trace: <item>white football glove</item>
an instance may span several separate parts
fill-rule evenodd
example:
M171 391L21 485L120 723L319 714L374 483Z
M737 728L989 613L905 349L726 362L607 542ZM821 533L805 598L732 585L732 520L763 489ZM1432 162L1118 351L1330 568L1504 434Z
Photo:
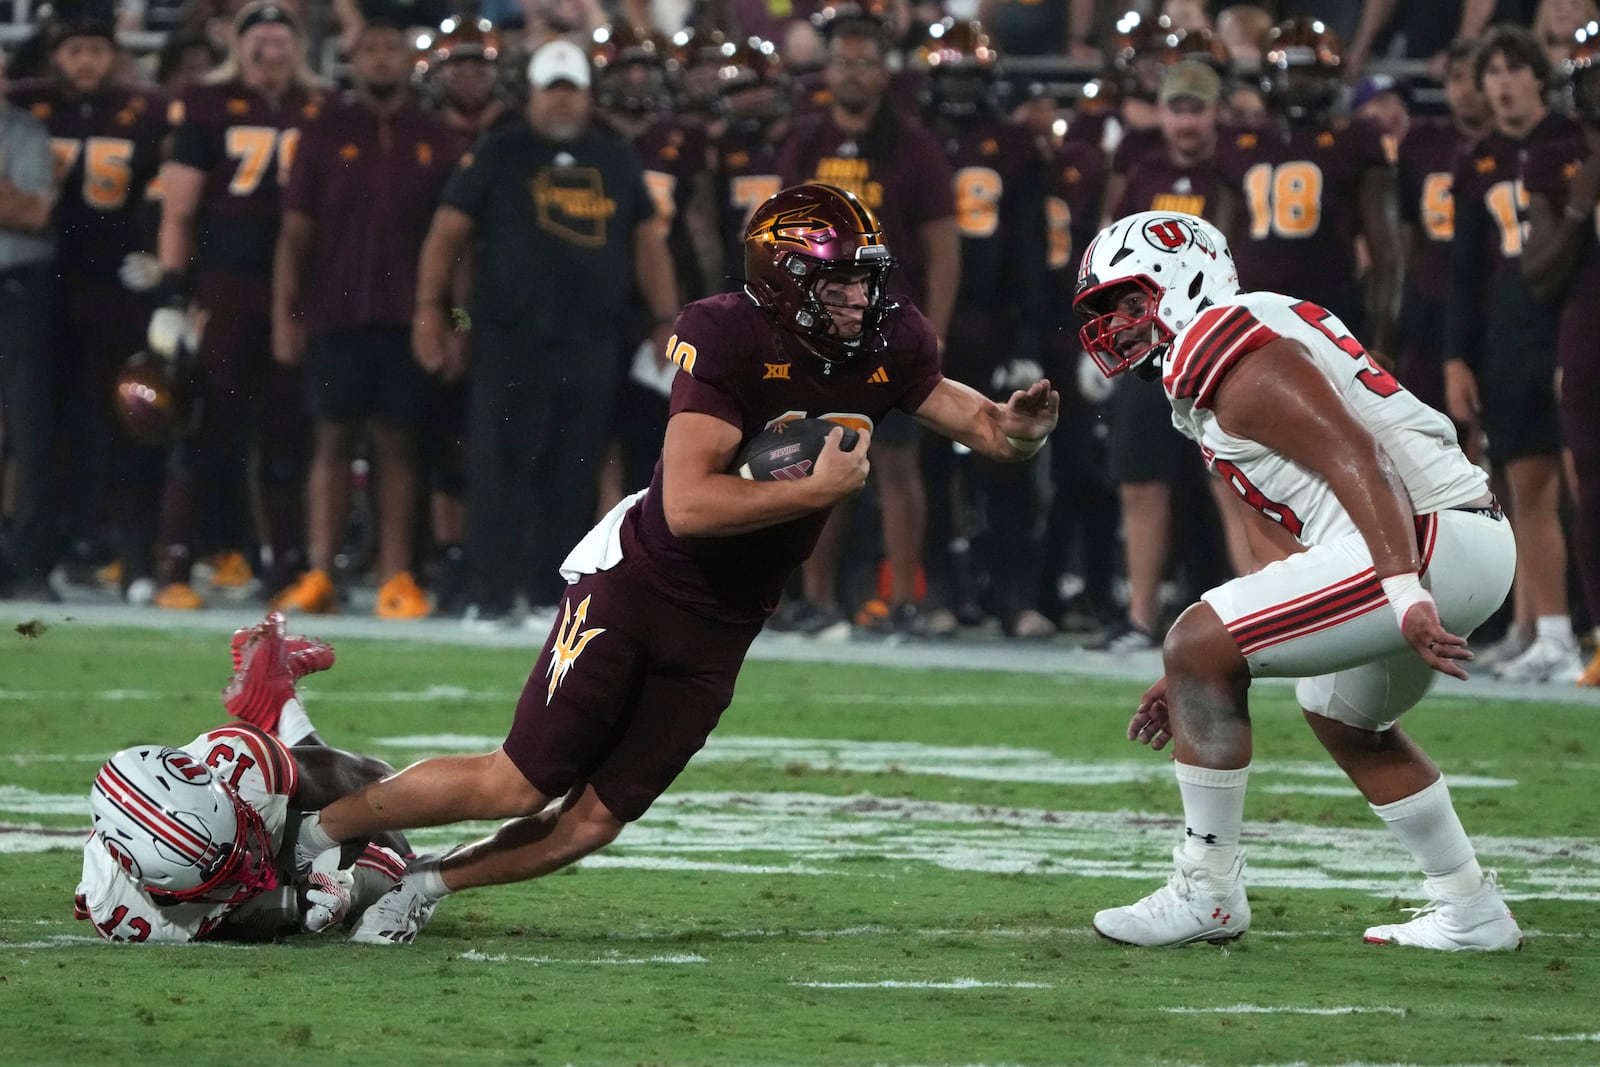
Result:
M316 859L302 889L304 908L301 918L301 926L306 932L319 933L344 920L351 906L354 877L351 871L338 869L340 849L331 849L320 854Z
M156 288L162 277L162 270L159 259L155 255L145 252L131 252L125 256L118 270L118 276L125 288L134 292L147 292Z
M1077 385L1081 396L1090 403L1101 404L1109 398L1115 387L1114 381L1106 376L1092 357L1086 352L1081 352L1076 370Z
M152 314L147 330L147 345L151 352L165 359L173 359L178 355L180 348L192 351L196 346L197 340L192 320L185 309L179 307L161 307Z

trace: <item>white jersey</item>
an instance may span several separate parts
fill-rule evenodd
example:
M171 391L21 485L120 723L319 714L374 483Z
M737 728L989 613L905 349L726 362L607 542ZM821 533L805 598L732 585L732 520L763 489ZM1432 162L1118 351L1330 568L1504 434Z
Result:
M82 879L76 891L75 911L78 918L91 920L100 936L113 941L178 943L199 939L218 926L227 914L244 902L229 904L198 902L157 905L92 834L85 846ZM181 749L200 761L237 792L243 801L260 814L275 853L281 848L289 800L297 787L297 768L292 754L277 738L244 724L228 724L206 732Z
M1485 494L1487 476L1461 453L1452 421L1408 392L1372 359L1336 316L1316 304L1267 291L1237 295L1207 310L1176 335L1163 365L1163 382L1172 405L1174 426L1199 444L1207 464L1258 512L1279 523L1305 545L1325 543L1357 529L1325 480L1311 470L1255 442L1231 436L1221 428L1210 405L1218 387L1235 360L1281 337L1301 343L1355 414L1388 455L1408 492L1416 514L1423 515L1469 502Z

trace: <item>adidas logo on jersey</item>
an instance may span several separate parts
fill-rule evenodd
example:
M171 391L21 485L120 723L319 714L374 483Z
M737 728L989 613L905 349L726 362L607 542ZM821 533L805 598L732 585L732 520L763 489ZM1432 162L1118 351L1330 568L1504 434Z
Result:
M885 367L881 366L866 380L870 383L875 384L887 384L890 380Z

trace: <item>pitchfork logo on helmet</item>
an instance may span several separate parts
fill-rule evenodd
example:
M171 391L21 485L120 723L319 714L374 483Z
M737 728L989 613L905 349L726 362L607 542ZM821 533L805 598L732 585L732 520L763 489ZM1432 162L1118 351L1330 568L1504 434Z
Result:
M1074 306L1085 322L1080 332L1080 343L1108 378L1132 369L1140 378L1155 379L1173 338L1207 307L1239 293L1237 274L1225 237L1214 226L1199 217L1177 212L1143 212L1120 219L1097 235L1086 250L1080 269Z
M161 902L237 903L276 884L271 841L259 814L205 766L183 750L157 746L142 746L119 751L99 770L91 794L91 810L99 840L119 866Z
M770 313L779 327L797 336L807 349L830 365L843 362L860 352L884 346L883 323L895 306L887 300L887 280L894 263L875 214L851 193L829 185L810 183L783 190L754 212L744 238L747 297ZM861 308L861 327L857 336L843 334L828 305L816 293L818 282L863 275L867 301Z

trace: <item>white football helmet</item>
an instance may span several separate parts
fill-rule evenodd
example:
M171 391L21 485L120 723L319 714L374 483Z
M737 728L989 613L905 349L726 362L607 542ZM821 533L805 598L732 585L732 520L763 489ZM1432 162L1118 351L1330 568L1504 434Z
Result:
M1108 378L1131 369L1140 377L1153 379L1160 373L1160 364L1175 335L1195 319L1203 309L1239 293L1237 270L1224 236L1216 227L1196 216L1179 212L1148 211L1124 217L1100 232L1084 252L1073 305L1085 322L1080 332L1080 343Z
M271 839L258 813L205 765L181 749L150 745L123 749L110 759L96 776L90 799L97 838L121 867L160 903L182 902L236 903L276 885Z

